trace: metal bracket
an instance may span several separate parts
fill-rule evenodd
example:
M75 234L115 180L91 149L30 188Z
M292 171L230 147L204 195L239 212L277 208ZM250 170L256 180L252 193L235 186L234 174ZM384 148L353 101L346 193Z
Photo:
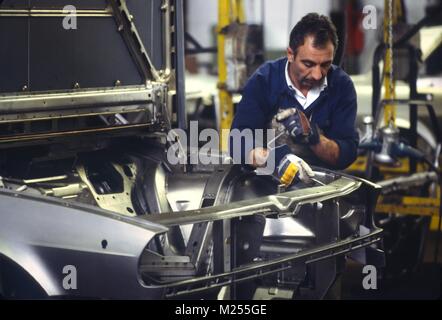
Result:
M146 83L152 79L159 82L168 82L170 74L170 69L166 69L165 71L157 71L150 59L135 25L133 16L129 11L125 0L108 0L110 5L111 5L118 28L121 33L124 40L140 72Z
M130 216L135 216L136 214L131 199L131 194L135 180L137 168L134 164L129 164L127 165L132 174L129 178L125 173L123 169L120 165L113 163L114 168L120 175L123 180L124 187L123 192L119 193L105 194L98 194L93 186L91 182L88 178L84 166L79 165L76 169L81 179L88 187L98 205L102 208L125 215Z

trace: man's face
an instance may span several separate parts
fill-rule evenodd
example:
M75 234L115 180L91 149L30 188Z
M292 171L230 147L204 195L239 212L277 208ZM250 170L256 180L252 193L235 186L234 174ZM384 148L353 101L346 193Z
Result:
M296 54L296 56L291 48L287 48L287 55L289 62L289 75L293 83L301 90L309 90L313 87L320 85L327 74L332 62L334 53L334 44L330 41L326 44L324 48L315 48L313 45L314 36L306 36L303 45L299 46Z

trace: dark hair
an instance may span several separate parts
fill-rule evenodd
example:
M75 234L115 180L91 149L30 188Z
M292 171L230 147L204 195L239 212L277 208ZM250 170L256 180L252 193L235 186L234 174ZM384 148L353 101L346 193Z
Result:
M289 45L296 55L299 46L303 45L306 36L313 36L313 46L317 48L323 48L330 40L334 46L335 53L338 45L338 39L337 35L336 28L330 19L326 16L315 13L310 13L306 15L295 25L290 34L290 40Z

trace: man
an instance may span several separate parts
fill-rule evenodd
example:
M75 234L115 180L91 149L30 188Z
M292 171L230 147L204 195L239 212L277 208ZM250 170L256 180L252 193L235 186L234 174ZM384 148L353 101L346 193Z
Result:
M243 91L242 98L238 105L232 128L240 130L249 129L253 130L271 128L276 129L276 146L256 147L253 142L249 148L245 142L240 144L241 150L233 150L232 135L230 141L231 155L240 152L242 164L250 164L254 167L263 167L272 152L275 160L275 175L283 185L289 186L300 181L308 182L314 174L308 164L337 169L344 169L357 158L358 135L355 129L355 121L357 106L355 89L350 77L340 68L332 64L338 41L335 27L327 17L314 13L310 13L303 17L292 30L286 57L265 63L249 79ZM264 217L253 217L234 222L237 233L237 255L239 264L244 264L252 261L259 251L265 221ZM254 286L250 284L239 288L238 298L252 298Z
M327 17L312 12L301 19L290 33L290 44L287 50L287 57L265 63L251 76L245 87L231 129L262 129L272 127L277 129L276 134L279 135L282 126L289 136L277 140L286 142L273 149L267 148L254 148L246 151L243 144L241 152L243 161L255 167L263 166L272 151L275 155L276 173L282 184L289 185L298 180L309 181L308 177L314 174L306 163L336 169L344 169L356 159L358 142L358 135L355 129L355 120L357 108L355 89L349 76L340 68L331 64L338 44L335 26ZM294 176L284 176L285 170L289 165Z

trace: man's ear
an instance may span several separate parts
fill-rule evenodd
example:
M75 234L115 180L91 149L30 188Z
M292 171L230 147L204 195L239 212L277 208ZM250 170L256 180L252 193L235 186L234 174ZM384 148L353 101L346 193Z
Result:
M287 56L288 60L290 63L294 62L294 54L293 50L289 47L287 49Z

